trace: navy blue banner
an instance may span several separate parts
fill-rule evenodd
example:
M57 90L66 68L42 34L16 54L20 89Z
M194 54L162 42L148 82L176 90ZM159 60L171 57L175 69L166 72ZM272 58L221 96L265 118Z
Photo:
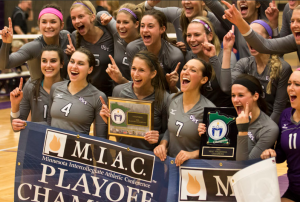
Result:
M21 131L16 164L15 189L14 201L77 202L102 202L121 201L132 202L136 201L141 202L194 201L236 201L230 182L231 176L240 169L252 164L257 161L237 162L233 161L189 160L180 167L176 167L174 163L175 159L168 157L163 163L151 152L131 147L104 139L72 132L28 122L26 128Z

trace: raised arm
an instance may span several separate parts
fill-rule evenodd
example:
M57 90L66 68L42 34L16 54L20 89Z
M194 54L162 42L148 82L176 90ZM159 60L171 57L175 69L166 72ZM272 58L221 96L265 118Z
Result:
M293 11L289 9L289 3L287 3L284 8L282 18L282 26L280 32L280 37L284 37L288 35L292 34L290 27L290 23L291 19L290 15Z
M106 26L109 31L113 37L117 32L116 25L116 20L106 11L101 11L97 13L97 17L96 18L98 22L104 26Z
M107 102L107 98L104 93L100 93L102 94L97 95L97 102L94 115L95 118L94 123L94 136L95 136L107 139L108 130L108 126L107 125L104 121L100 115L100 112L102 108L102 103L100 99L100 95L106 104Z

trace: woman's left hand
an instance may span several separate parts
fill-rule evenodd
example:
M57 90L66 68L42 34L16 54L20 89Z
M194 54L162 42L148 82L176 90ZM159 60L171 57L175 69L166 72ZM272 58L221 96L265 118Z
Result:
M216 50L214 45L208 42L207 38L205 35L205 40L203 44L202 42L202 46L203 52L206 56L210 58L216 55Z
M159 138L159 132L154 130L152 131L148 131L144 137L146 141L147 141L151 144L154 144L158 142Z
M188 151L181 150L177 155L175 161L176 166L179 166L185 162L186 160L194 158L192 156L192 153L190 152L186 152Z
M177 72L180 66L180 62L179 62L176 67L174 71L170 73L167 73L166 75L166 79L169 86L169 88L171 91L172 93L172 89L176 88L176 85L179 79L179 75L178 72Z

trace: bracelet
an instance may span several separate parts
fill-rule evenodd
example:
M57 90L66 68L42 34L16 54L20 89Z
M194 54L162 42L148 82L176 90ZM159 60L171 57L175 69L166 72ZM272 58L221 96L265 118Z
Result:
M243 123L241 124L236 124L238 131L239 132L248 132L249 124L250 123Z
M279 35L279 31L278 27L272 30L273 32L273 36L271 37L275 37Z
M15 113L14 114L11 110L11 114L10 114L12 118L19 118L20 114L20 111L19 111Z
M251 27L250 30L246 33L241 35L245 37L246 36L251 35L249 34L253 31Z

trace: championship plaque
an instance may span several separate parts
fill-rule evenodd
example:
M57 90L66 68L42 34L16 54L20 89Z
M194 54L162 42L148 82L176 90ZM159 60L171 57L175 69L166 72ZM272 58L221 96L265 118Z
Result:
M206 126L206 133L201 136L201 142L199 154L199 157L203 159L221 159L234 160L236 159L236 155L237 137L238 133L235 120L237 116L236 110L232 107L230 108L226 108L220 107L222 108L204 108L204 113L203 122Z
M108 99L108 105L110 112L110 117L108 120L108 135L138 138L144 139L145 133L153 129L153 118L154 116L153 101L146 101L131 99L110 97Z

